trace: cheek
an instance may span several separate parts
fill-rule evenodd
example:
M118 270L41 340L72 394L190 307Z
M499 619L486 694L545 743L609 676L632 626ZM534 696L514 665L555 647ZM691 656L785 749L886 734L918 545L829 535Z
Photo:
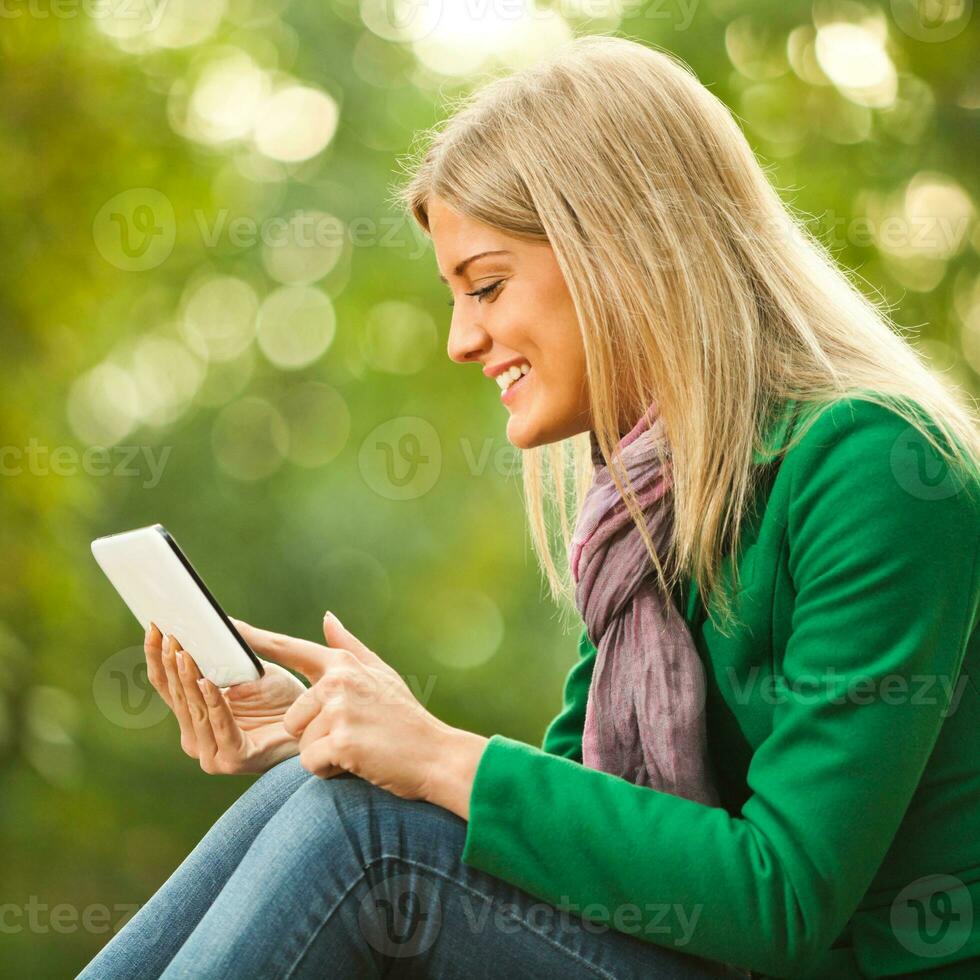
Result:
M590 409L585 391L584 374L584 364L576 356L564 359L545 358L537 379L533 398L528 405L529 412L524 420L536 430L536 437L546 437L547 441L568 436L580 430L584 419L589 417Z
M562 378L561 389L561 402L555 406L556 413L564 424L575 425L591 413L589 402L584 387L584 379L578 375Z
M585 383L585 371L584 352L579 344L571 343L559 350L550 358L546 358L546 390L551 392L556 402L567 410L580 409L584 395Z

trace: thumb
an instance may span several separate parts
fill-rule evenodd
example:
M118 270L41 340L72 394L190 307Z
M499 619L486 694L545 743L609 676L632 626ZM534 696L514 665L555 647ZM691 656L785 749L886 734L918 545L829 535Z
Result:
M298 671L314 683L323 675L326 665L326 652L320 645L301 639L255 627L241 620L231 619L247 644L257 653L275 662Z
M328 647L340 648L348 650L362 663L380 663L380 658L347 629L333 613L328 611L324 615L323 626L324 636Z

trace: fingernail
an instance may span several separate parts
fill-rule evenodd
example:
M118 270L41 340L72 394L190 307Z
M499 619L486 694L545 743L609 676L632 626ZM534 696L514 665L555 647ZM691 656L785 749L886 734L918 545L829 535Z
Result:
M185 669L185 665L182 651L177 651L176 656L177 664L179 670L183 672Z
M336 619L336 618L332 612L328 610L328 611L325 612L324 617L324 621L325 621L332 618L332 619Z

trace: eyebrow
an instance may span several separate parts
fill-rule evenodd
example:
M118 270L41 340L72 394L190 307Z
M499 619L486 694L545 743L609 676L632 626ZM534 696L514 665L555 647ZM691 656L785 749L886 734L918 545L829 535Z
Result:
M507 250L491 250L475 254L463 260L457 264L453 271L454 276L461 276L470 263L480 258L491 255L506 254L512 254ZM440 274L439 279L444 283L448 282L446 278Z

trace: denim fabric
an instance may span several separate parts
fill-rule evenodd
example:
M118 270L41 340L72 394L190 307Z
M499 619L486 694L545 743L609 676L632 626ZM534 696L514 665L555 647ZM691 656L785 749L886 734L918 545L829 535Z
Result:
M405 800L347 773L325 781L306 772L294 756L260 776L218 821L167 881L80 974L78 980L293 978L297 980L380 977L477 978L686 978L745 976L735 970L685 953L683 949L653 944L545 903L500 879L460 863L467 823L454 814L426 802Z

